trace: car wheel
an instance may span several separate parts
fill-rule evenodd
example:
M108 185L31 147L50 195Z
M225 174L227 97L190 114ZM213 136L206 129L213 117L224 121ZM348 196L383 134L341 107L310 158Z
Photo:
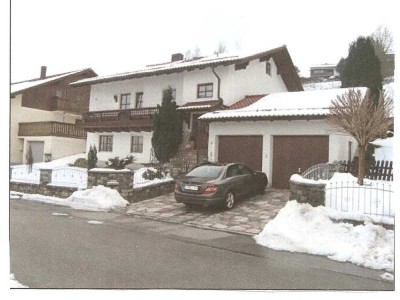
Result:
M235 197L233 193L232 192L228 192L228 193L225 197L225 203L224 201L225 208L230 209L232 209L234 207L235 201Z

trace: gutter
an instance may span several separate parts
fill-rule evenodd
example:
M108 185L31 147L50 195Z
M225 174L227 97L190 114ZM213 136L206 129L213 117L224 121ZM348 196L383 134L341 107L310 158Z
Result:
M223 103L223 99L221 98L220 93L221 79L215 71L215 67L213 66L211 66L212 73L216 76L218 84L217 89L217 97L220 102L221 100L221 104Z

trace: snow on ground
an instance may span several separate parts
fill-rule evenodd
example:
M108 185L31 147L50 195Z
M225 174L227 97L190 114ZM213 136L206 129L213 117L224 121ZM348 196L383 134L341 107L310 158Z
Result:
M341 81L339 80L337 81L325 81L321 82L309 83L303 84L303 88L305 91L316 90L332 89L336 89L341 87Z
M88 224L99 225L105 223L102 221L91 220L87 221Z
M15 193L21 196L17 198L30 201L37 201L46 203L59 205L68 206L74 209L78 209L94 211L107 211L113 209L125 207L129 202L120 196L117 190L114 190L100 185L92 188L80 191L76 191L69 197L65 199L62 198L46 196L38 194L29 194ZM11 192L11 198L14 198L15 192Z
M37 169L44 168L52 169L54 168L64 166L68 166L68 164L73 164L75 161L76 160L80 158L86 158L86 153L79 153L81 154L77 154L61 158L53 160L49 162L45 162L35 163L33 165L34 168L39 168ZM21 166L25 166L27 165L23 165Z
M382 279L390 281L394 281L394 277L393 274L386 272L381 275L380 276Z
M10 274L10 288L28 288L28 287L23 285L16 280L14 274Z
M381 226L368 223L356 226L346 223L334 223L330 218L329 208L323 206L313 207L309 204L301 204L296 201L289 201L276 217L266 225L262 232L254 237L257 243L275 250L284 250L292 252L299 252L326 256L331 259L343 262L350 262L362 266L375 269L382 269L390 272L394 270L394 231L385 229Z
M157 178L152 179L154 180L149 180L144 178L143 175L147 170L150 170L157 173L157 169L153 168L141 168L134 172L133 187L134 188L139 188L156 184L160 183L173 181L174 179L168 175L161 179Z
M334 173L333 177L327 182L325 192L325 206L332 209L331 218L338 219L348 219L360 221L369 221L388 224L394 224L395 207L394 190L392 182L364 179L364 185L360 186L357 182L357 178L349 173Z

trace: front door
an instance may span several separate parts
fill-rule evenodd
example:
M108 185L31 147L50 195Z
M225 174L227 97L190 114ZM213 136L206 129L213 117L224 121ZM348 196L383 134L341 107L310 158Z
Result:
M198 150L207 150L208 148L209 127L208 123L204 121L202 121L198 119L203 113L201 114L193 114L192 117L192 132L195 144L195 148Z
M32 151L33 161L35 163L44 161L44 142L42 141L32 141L28 142L28 147L30 146Z

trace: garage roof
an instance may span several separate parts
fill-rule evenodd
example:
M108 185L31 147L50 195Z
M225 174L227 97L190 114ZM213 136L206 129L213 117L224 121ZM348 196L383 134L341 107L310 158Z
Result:
M358 87L356 88L347 88L324 90L319 90L296 92L287 92L271 94L262 98L250 106L234 110L227 110L211 112L204 114L199 118L203 120L225 120L248 119L266 119L285 118L308 117L316 117L321 118L326 117L329 113L329 109L332 100L335 100L339 96L353 89L360 90L364 96L368 88L362 87Z

